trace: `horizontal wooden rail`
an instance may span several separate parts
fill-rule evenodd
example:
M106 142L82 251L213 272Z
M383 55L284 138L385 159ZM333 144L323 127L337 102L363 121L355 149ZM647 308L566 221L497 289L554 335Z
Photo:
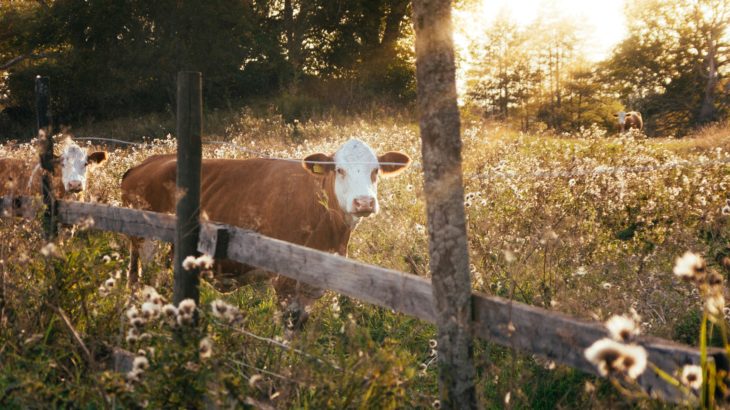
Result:
M220 224L203 223L198 249L219 258L228 258L289 277L317 287L328 289L434 323L433 300L430 281L421 277L366 264L264 236L252 231ZM608 336L603 324L575 319L567 315L496 297L474 292L472 297L474 314L473 328L477 337L533 354L594 374L596 370L583 356L583 351L596 340ZM66 224L88 223L92 219L94 229L98 229L171 242L174 238L175 217L170 215L98 204L59 201L59 219ZM685 364L700 364L700 350L659 338L641 337L638 342L647 349L650 361L669 374L673 374ZM650 368L637 381L643 389L654 397L673 402L682 402L686 399L678 390L656 375ZM723 350L715 349L709 352L709 360L714 360L719 368L729 369Z

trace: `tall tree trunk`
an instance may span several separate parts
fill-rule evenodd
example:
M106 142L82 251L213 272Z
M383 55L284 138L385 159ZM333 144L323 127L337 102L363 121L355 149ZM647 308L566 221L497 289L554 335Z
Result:
M705 59L706 63L706 70L707 78L705 86L704 95L698 118L698 122L702 124L710 122L714 120L716 116L715 99L715 92L718 81L716 42L712 35L712 30L708 44L708 51Z
M406 14L409 0L391 0L390 8L385 20L385 26L380 46L382 54L393 57L395 54L395 48L400 32L400 26Z
M293 93L296 93L302 64L301 57L301 34L302 34L299 21L302 13L301 9L299 15L295 19L292 0L284 0L284 7L283 15L284 25L284 29L286 40L286 47L290 66L292 70L292 80L291 84Z
M473 343L470 326L472 318L471 293L462 182L460 124L456 88L450 0L413 0L413 18L416 34L416 63L418 100L429 235L430 265L438 329L440 395L442 407L448 409L468 409L477 407L474 382Z

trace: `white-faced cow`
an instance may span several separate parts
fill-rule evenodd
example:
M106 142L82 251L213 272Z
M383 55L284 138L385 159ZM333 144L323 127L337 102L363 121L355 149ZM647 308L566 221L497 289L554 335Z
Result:
M640 131L643 129L643 121L641 113L637 111L631 111L627 112L621 111L615 115L618 121L620 134L621 133L627 132L631 129L636 129Z
M360 219L378 213L377 185L379 176L395 176L408 166L410 158L401 152L388 152L379 156L364 142L353 139L343 144L334 155L312 154L300 161L287 161L272 159L206 159L202 160L201 208L210 220L254 230L264 235L327 252L333 252L345 256L350 235ZM151 211L173 213L176 206L176 155L155 155L127 171L122 180L122 200L127 205ZM322 295L323 291L282 276L277 276L231 261L216 261L214 286L224 292L261 278L271 278L281 305L285 307L296 325L301 325L307 316L305 308ZM131 238L129 282L134 283L139 275L139 238Z
M52 182L53 193L56 198L67 198L71 195L84 192L87 186L87 177L90 165L103 163L107 158L107 151L88 152L69 139L64 143L61 155L53 158L52 162L54 167ZM39 161L28 161L11 158L0 158L0 196L33 196L41 193L41 182L43 171Z

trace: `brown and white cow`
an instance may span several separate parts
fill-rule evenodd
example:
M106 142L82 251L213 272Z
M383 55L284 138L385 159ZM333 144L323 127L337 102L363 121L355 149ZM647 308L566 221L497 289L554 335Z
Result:
M631 129L636 129L640 131L643 129L643 121L641 113L637 111L632 111L626 112L622 111L614 115L618 121L620 134L621 133L627 132Z
M52 183L55 198L68 198L71 194L83 193L87 186L87 177L90 165L103 163L107 158L107 151L88 152L80 147L74 142L69 139L64 143L61 155L56 157L52 161L54 168ZM29 161L12 158L0 158L0 196L32 196L41 193L41 177L43 173L39 160Z
M289 161L272 159L204 159L202 163L201 196L201 208L210 220L254 230L264 235L327 252L333 252L345 256L350 235L360 220L378 212L377 185L379 176L387 177L397 175L409 165L411 159L401 152L388 152L379 156L364 142L353 139L343 144L332 156L320 153L309 155L301 161ZM176 155L155 155L127 171L122 180L122 201L127 205L151 211L173 213L176 206ZM271 278L281 305L285 307L296 325L303 323L307 315L305 309L313 301L322 296L323 291L282 276L275 276L232 261L216 261L214 287L226 291L261 278ZM129 282L135 282L139 274L139 238L131 240Z

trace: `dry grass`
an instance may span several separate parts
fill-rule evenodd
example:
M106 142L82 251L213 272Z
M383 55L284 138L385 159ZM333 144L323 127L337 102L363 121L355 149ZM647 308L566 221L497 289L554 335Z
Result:
M495 124L471 122L463 126L465 188L473 289L600 321L633 308L642 316L642 332L694 342L701 304L697 294L671 274L675 258L690 249L701 254L726 276L729 272L722 259L730 255L728 217L724 212L730 175L726 162L730 157L727 127L709 128L686 140L656 140L608 136L596 128L565 136L542 137L525 135ZM214 339L215 366L204 363L194 377L196 389L213 391L230 401L232 393L270 401L281 407L424 407L436 398L435 366L428 342L435 330L420 322L329 293L315 307L311 322L296 345L347 370L342 377L333 379L321 366L226 330L211 319L202 329ZM204 145L204 157L244 158L259 155L298 159L314 151L331 152L346 138L361 138L378 151L397 149L408 153L415 160L408 172L380 183L382 214L362 222L350 241L351 258L428 277L427 235L417 126L399 119L331 119L289 125L277 117L258 118L245 111L231 116L221 114L206 141L222 139L238 145ZM65 255L74 255L75 261L59 268L67 275L70 295L60 302L86 339L101 339L98 345L138 348L123 341L126 330L120 312L131 299L125 289L118 289L101 298L96 290L125 266L124 238L109 234L70 235L67 231L58 246ZM499 406L508 391L517 407L615 406L624 403L599 382L599 390L583 389L587 377L480 342L476 350L480 369L479 390L483 402ZM18 308L29 295L40 299L51 281L37 250L43 245L29 224L25 229L5 223L1 230L21 252L3 251L4 266L14 284L24 276L23 286L7 300ZM124 171L153 153L174 152L174 139L148 139L144 146L114 148L107 165L94 171L89 185L92 199L119 205L119 182ZM148 379L132 392L114 393L128 404L163 398L180 380L166 377L179 360L193 360L195 344L180 352L170 351L168 339L174 335L160 323L149 343L167 353L153 361ZM270 292L247 288L225 298L243 309L248 330L275 340L283 333ZM0 345L0 357L20 370L24 359L45 366L50 359L78 369L49 346L41 356L27 349L13 336L14 355ZM132 121L137 129L119 122L110 133L96 126L77 129L76 134L139 140L139 130L159 128L160 117ZM171 279L161 250L145 270L144 279L169 297ZM54 327L52 318L34 322L30 314L7 328L36 335ZM70 372L51 377L48 392L60 386L59 377L72 378L77 388L90 388L87 380ZM265 377L261 387L246 387L254 373L240 363L277 374ZM32 156L31 146L0 146L3 155ZM68 398L67 404L106 397L89 389L85 397ZM15 376L0 371L0 389L12 385ZM220 296L205 285L202 300L210 301ZM119 379L109 376L103 387L118 386ZM120 254L104 263L103 255ZM38 268L24 269L29 259ZM77 308L83 294L85 309ZM29 373L22 376L37 383Z

